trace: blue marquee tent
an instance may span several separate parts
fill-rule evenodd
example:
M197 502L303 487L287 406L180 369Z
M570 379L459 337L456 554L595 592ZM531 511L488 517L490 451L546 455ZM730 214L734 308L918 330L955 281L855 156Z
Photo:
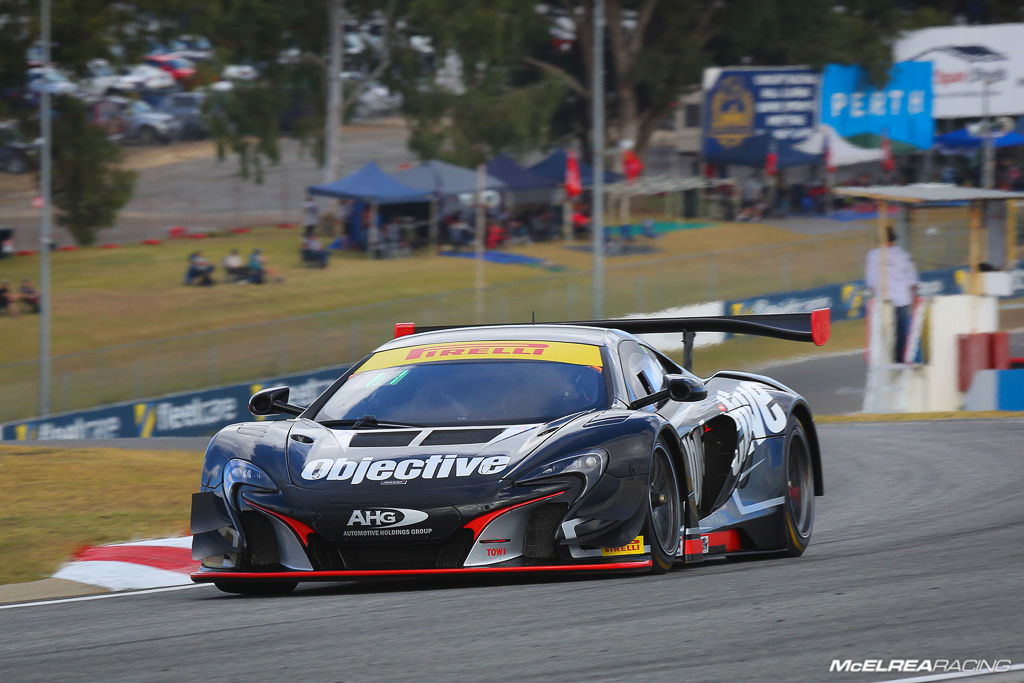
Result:
M565 149L559 149L540 162L528 168L531 173L553 180L559 185L563 184L565 178L567 154ZM593 182L593 168L580 160L579 165L581 181L584 186L591 186ZM613 183L622 180L624 176L611 171L604 171L604 183Z
M965 151L980 148L984 140L984 136L972 134L968 128L963 128L935 137L935 143L939 148L958 151ZM998 148L1024 145L1024 135L1014 130L993 138L993 146Z
M454 195L477 192L477 171L436 160L430 160L412 168L395 172L392 176L400 182L424 193L435 193L443 195ZM499 179L489 175L485 178L485 190L506 190L505 184Z
M487 170L488 174L497 178L504 182L510 191L518 191L551 189L557 187L560 183L550 178L539 175L526 169L507 154L501 154L487 162Z
M312 195L344 199L362 200L379 204L409 203L427 201L428 197L422 191L404 184L385 172L375 162L369 162L358 170L336 181L325 184L309 186L307 191Z

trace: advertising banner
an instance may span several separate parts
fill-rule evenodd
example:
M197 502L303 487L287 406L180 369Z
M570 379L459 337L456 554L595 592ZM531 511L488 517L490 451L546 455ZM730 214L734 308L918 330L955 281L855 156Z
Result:
M954 26L930 28L906 33L894 44L894 62L931 62L934 100L933 113L935 118L965 118L1024 114L1024 23L975 26Z
M704 150L708 156L739 147L752 137L768 134L775 140L795 143L811 135L816 125L819 93L819 74L813 70L803 67L775 67L771 68L712 68L704 71Z
M0 440L57 440L141 438L168 436L200 436L212 434L227 424L254 419L248 410L248 400L253 393L268 386L284 385L291 389L289 402L301 406L308 405L333 383L349 366L345 365L267 380L262 382L231 385L202 391L176 394L7 424L0 426Z
M877 147L883 135L887 135L891 141L906 143L920 149L931 148L934 135L934 119L932 115L932 65L928 62L908 62L893 65L888 82L881 88L875 87L870 83L867 71L858 66L826 65L822 80L821 123L829 125L842 137L862 146Z

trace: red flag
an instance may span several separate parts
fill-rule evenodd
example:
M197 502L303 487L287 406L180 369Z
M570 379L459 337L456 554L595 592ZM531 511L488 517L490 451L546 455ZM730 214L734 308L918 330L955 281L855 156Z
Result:
M582 193L582 184L579 165L575 150L569 149L567 152L567 156L565 178L565 192L569 198L574 198Z
M632 149L627 149L623 151L622 158L623 167L627 180L632 180L641 175L644 169L644 165L642 161Z
M895 162L892 153L890 141L887 134L883 132L881 143L881 147L883 154L881 162L883 170L887 172L892 172L895 168Z
M778 168L778 157L776 145L774 138L769 141L769 146L765 162L765 170L767 175L772 176L776 175Z

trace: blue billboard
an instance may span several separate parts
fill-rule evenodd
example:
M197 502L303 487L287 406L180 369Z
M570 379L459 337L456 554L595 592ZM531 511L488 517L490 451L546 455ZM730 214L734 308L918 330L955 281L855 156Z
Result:
M893 141L905 143L920 149L930 148L934 137L934 120L932 110L932 66L930 62L905 62L892 65L888 82L883 88L871 84L867 71L858 66L827 65L823 74L821 93L821 122L830 126L843 138L861 137L860 143L877 147L877 142L884 133Z

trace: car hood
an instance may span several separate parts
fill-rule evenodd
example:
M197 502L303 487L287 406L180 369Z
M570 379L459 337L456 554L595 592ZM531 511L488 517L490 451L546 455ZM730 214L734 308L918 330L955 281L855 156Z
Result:
M438 428L380 429L331 429L310 420L295 421L290 431L287 446L287 459L290 478L294 485L303 488L348 492L433 490L468 485L492 486L498 484L526 457L558 430L559 423Z

